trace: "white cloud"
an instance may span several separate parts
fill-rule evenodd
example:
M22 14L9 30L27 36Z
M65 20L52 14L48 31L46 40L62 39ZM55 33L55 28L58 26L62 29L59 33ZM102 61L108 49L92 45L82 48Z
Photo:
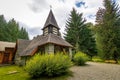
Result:
M40 12L44 10L49 8L49 5L47 1L45 0L33 0L31 1L33 2L29 3L29 7L35 12Z
M27 27L25 26L28 30L30 34L29 33L31 40L32 38L32 37L37 35L38 32L38 36L40 34L39 30L40 29L44 26L45 21L49 13L50 7L48 6L52 5L52 9L55 17L57 21L62 33L64 32L65 24L66 21L69 16L70 12L71 11L73 7L80 13L83 13L83 17L85 17L86 18L88 22L93 22L94 24L95 20L95 17L93 16L95 16L97 11L99 7L103 7L103 0L0 0L0 14L4 14L8 19L13 18L19 22L23 23L27 25ZM77 1L81 1L85 2L85 7L83 6L79 8L75 6L75 2ZM120 0L116 0L119 4L120 4ZM89 16L92 15L92 18L87 17ZM31 29L34 29L33 34ZM36 28L37 29L38 29L36 32L34 32Z

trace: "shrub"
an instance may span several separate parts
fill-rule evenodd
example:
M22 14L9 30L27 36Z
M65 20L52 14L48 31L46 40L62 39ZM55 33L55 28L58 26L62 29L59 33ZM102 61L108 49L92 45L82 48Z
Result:
M114 60L105 60L105 63L109 63L116 64L116 61Z
M93 62L103 62L105 61L98 56L94 56L92 59Z
M118 64L120 64L120 60L118 60Z
M76 65L85 65L86 61L88 61L88 56L85 54L81 52L79 52L75 54L73 60L74 61Z
M30 77L35 77L36 78L42 76L49 76L47 77L54 76L58 76L67 72L68 72L68 68L72 66L72 62L71 61L67 55L60 54L52 55L54 54L50 54L40 55L39 54L35 55L30 61L28 61L25 68L27 72L32 76Z

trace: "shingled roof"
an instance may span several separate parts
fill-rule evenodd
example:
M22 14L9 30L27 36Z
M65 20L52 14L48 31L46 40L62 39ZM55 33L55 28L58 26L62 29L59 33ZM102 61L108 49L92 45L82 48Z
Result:
M25 48L30 44L31 40L18 39L17 42L17 54L19 54L20 55Z
M50 10L49 14L45 23L43 29L50 25L51 25L59 29L60 29L58 25L54 16L52 10Z
M44 45L48 43L52 43L57 45L69 47L73 47L73 46L59 36L58 36L54 34L49 34L45 36L42 36L44 35L38 36L32 40L28 46L27 45L26 49L24 49L22 53L21 52L20 56L27 56L31 55L34 50L38 48L38 46L40 46Z
M5 51L5 48L15 48L15 43L11 42L8 42L0 41L0 51Z

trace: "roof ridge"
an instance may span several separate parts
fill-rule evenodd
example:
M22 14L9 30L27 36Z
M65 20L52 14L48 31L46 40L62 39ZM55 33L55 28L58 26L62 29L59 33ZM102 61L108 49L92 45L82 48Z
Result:
M57 28L60 29L55 18L53 13L51 9L49 13L49 14L45 23L43 29L47 27L48 25L52 25Z

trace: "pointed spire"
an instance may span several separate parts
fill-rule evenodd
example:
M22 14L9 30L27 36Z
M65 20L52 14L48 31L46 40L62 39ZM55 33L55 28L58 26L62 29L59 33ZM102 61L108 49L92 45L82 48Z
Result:
M60 29L58 26L58 25L55 18L51 9L50 10L50 11L46 21L44 25L43 29L50 25L51 25L59 29Z
M50 9L51 11L52 7L50 4Z

